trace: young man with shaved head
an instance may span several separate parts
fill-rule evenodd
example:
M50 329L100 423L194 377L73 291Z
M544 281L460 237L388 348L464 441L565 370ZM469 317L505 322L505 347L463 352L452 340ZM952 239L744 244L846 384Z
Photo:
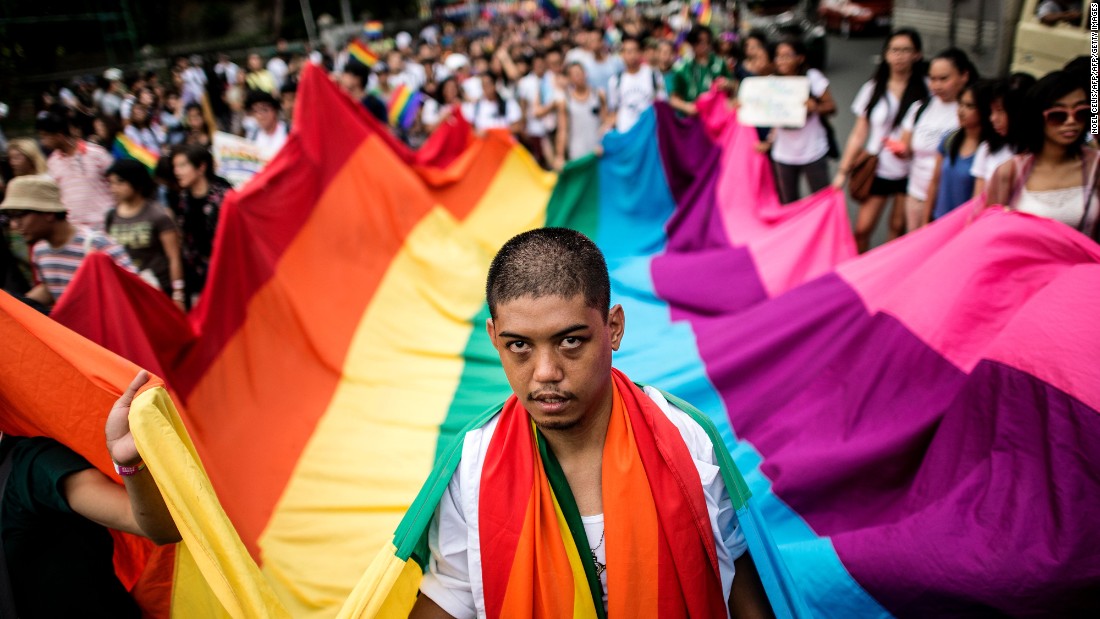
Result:
M653 387L638 387L612 366L612 355L623 339L626 321L622 306L611 306L608 270L600 250L586 236L568 229L547 228L526 232L505 243L490 267L486 289L490 313L486 326L514 395L483 425L465 432L460 461L434 514L427 537L431 554L412 617L665 617L768 617L772 614L734 511L726 480L732 480L740 500L748 496L737 470L722 470L718 450L725 450L705 416Z

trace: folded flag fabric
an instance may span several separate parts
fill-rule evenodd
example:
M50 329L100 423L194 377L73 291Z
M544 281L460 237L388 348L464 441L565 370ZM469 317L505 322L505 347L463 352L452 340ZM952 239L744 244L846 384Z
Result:
M405 130L411 128L417 117L423 96L419 91L411 89L406 84L402 84L393 90L387 103L387 114L390 125Z
M115 140L112 146L112 154L117 159L132 159L138 161L148 169L151 173L155 170L159 156L157 153L153 152L134 142L126 136L121 134L116 136Z
M373 68L378 63L379 59L378 55L365 44L358 40L353 40L348 46L348 52L352 58L361 64L369 68Z

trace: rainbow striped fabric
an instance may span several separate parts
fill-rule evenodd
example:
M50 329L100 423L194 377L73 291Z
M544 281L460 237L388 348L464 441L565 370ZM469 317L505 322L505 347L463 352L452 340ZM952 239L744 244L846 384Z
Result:
M369 39L377 39L382 37L383 31L383 22L372 20L365 23L363 27L363 34Z
M709 26L712 19L712 9L710 0L692 0L693 10L697 23L704 26Z
M407 131L415 123L423 97L422 93L409 87L405 84L401 84L391 92L387 105L387 117L390 125Z
M151 173L155 170L159 157L157 153L151 151L134 142L125 135L119 134L116 137L112 146L112 155L117 159L132 159L137 161L144 165Z
M1087 615L1100 604L1100 566L1091 558L1100 536L1090 517L1100 509L1100 371L1095 361L1100 345L1100 246L1060 223L994 209L974 216L971 206L856 259L841 194L828 190L780 208L766 159L753 151L757 135L718 97L700 99L700 119L680 120L664 105L644 115L631 132L606 136L603 156L574 162L558 177L544 173L503 133L472 139L466 126L449 127L415 155L404 149L312 67L302 76L299 105L326 113L301 115L284 149L259 176L226 200L208 288L191 316L146 310L152 294L105 260L89 259L54 312L57 322L163 376L180 410L157 388L140 395L131 419L136 436L185 539L175 550L120 545L120 572L152 616L398 616L410 607L420 572L414 523L436 504L424 481L467 425L509 392L484 326L483 277L493 253L512 234L540 225L562 225L583 231L601 245L611 270L613 299L625 306L629 329L614 363L633 379L653 383L694 404L711 419L753 494L738 513L777 617L1007 614ZM99 422L136 367L3 296L0 300L0 430L54 436L108 471Z
M361 64L369 68L373 68L378 63L379 59L378 55L366 45L358 40L354 40L349 44L347 49L351 57Z

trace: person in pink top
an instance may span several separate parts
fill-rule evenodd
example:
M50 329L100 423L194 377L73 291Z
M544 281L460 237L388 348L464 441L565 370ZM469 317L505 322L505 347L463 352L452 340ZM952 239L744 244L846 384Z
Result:
M106 213L115 205L104 173L114 162L113 157L102 147L71 136L68 116L63 112L53 110L41 113L35 122L41 144L52 151L47 161L47 172L60 186L61 200L69 213L70 223L103 232Z

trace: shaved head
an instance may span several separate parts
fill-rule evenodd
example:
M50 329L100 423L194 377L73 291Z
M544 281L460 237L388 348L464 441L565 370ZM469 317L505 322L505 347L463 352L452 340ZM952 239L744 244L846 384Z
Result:
M610 286L607 265L598 247L584 234L565 228L541 228L522 233L511 239L499 250L490 267L487 280L486 295L491 316L496 319L496 310L499 304L523 297L537 298L551 296L571 298L580 294L588 307L599 309L606 321L610 303Z

